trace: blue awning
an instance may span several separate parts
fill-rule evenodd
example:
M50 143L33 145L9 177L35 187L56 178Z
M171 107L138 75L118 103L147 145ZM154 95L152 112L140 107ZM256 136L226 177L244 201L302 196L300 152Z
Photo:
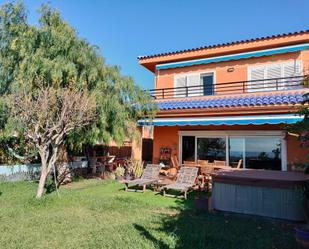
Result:
M252 125L275 124L292 124L297 122L303 120L303 116L296 115L290 114L283 114L281 115L267 115L245 116L227 116L223 117L201 118L156 118L151 121L145 120L139 120L138 123L140 125L169 126L186 126L209 125L248 125L252 124Z
M197 65L212 63L219 62L235 60L244 59L255 57L259 57L285 53L301 51L309 48L309 44L307 42L306 44L302 44L298 45L282 47L278 48L249 52L230 55L214 57L207 58L187 61L176 62L172 63L168 63L156 65L156 69L161 70L159 69L164 69L182 67Z

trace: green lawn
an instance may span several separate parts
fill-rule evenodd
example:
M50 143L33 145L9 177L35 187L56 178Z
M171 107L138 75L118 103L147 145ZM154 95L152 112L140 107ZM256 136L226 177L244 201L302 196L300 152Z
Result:
M215 249L233 248L237 249L274 248L283 249L296 247L291 225L287 225L262 219L217 213L210 214L193 211L190 199L186 202L169 198L165 198L158 194L150 191L144 194L138 193L127 193L123 191L123 186L116 182L112 181L85 180L73 184L69 187L64 187L60 190L61 194L60 199L54 193L46 195L42 200L35 200L36 184L23 182L15 183L0 183L0 248L7 248L160 248L196 248Z

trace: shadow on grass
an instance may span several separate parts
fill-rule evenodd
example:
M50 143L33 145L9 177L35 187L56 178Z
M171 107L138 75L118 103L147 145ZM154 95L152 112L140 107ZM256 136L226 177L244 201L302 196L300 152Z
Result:
M138 231L139 231L142 236L149 240L154 244L160 248L161 249L166 249L170 248L167 244L162 241L161 241L157 239L147 230L142 226L137 224L133 224L134 228Z
M188 200L180 199L176 199L177 206L169 209L169 211L161 213L161 217L155 224L149 225L134 224L134 228L150 241L158 248L182 248L231 249L266 249L270 248L285 249L292 249L296 248L296 243L292 232L292 228L281 222L255 217L251 217L225 213L221 212L210 212L195 209L194 201L197 196L197 193L191 193ZM171 237L175 244L171 247L166 241L166 237Z

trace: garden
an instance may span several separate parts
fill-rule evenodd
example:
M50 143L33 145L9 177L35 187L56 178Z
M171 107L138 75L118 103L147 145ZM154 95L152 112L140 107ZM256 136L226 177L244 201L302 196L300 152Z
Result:
M219 248L255 249L275 248L280 249L297 248L293 230L294 225L281 221L245 216L232 215L219 212L208 213L204 211L199 211L194 208L194 194L189 196L188 200L183 200L163 197L159 193L148 190L143 194L125 192L122 184L112 180L98 180L94 179L86 180L80 180L60 188L60 197L54 192L47 194L40 200L35 198L36 182L30 182L0 183L0 243L2 248L136 248L193 248L203 248L212 249Z

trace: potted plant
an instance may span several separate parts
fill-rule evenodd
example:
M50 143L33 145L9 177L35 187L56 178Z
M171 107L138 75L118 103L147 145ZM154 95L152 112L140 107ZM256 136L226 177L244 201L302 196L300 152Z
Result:
M142 175L144 168L144 163L143 161L135 160L133 161L132 162L132 172L135 178L140 178Z
M124 179L127 180L131 180L133 179L132 174L132 161L129 159L125 159L124 162L123 166L124 168Z
M309 182L308 182L303 186L302 191L302 197L303 197L305 213L306 223L305 225L296 227L295 230L296 239L300 246L303 248L309 249ZM308 171L309 167L307 167L305 171L305 172L309 173Z
M194 202L195 208L198 210L205 211L209 211L209 213L212 209L211 204L211 193L209 192L203 191L199 191L195 197Z
M118 165L115 171L115 175L117 180L122 180L124 178L125 172L125 168L120 165Z

